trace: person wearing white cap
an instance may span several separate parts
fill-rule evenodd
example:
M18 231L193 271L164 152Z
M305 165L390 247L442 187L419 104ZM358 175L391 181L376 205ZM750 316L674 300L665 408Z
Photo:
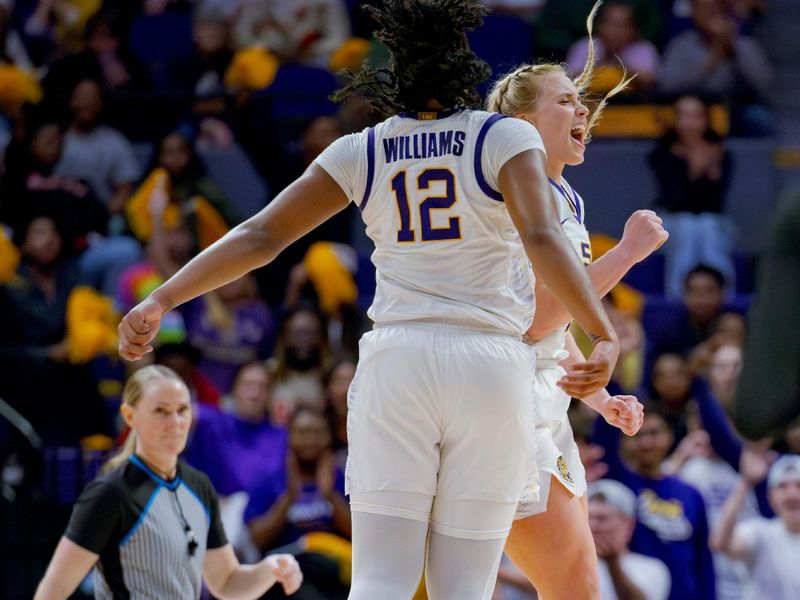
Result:
M744 561L748 566L750 577L744 596L744 600L768 599L773 600L795 600L800 597L800 508L800 455L786 455L781 457L770 466L770 454L762 450L750 448L743 452L740 469L741 481L727 499L716 527L713 531L710 540L712 548ZM770 519L756 517L737 524L737 517L750 490L766 478L770 503L777 516Z
M633 492L623 484L608 479L593 482L588 489L589 513L589 523L594 539L598 557L598 569L600 585L600 596L602 600L615 600L625 598L634 598L646 600L665 600L669 596L671 585L670 573L665 564L658 559L629 551L628 546L636 525L637 499Z

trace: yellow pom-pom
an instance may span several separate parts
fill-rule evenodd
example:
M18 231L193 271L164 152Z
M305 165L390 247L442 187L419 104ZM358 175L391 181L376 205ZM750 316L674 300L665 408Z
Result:
M11 281L15 276L20 260L20 254L18 249L8 237L4 228L0 226L0 284L7 283Z
M37 103L41 100L43 93L39 83L33 75L12 65L0 65L0 102L10 104Z
M344 42L332 55L330 61L330 69L334 72L344 69L356 70L360 68L369 53L371 46L370 42L365 39L357 37L353 37Z
M116 326L118 318L114 310L111 298L102 295L89 286L78 286L71 291L67 301L66 317L67 335L67 347L68 359L74 364L80 364L85 363L101 354L115 352L117 345L117 333Z
M303 262L311 282L319 298L320 307L325 313L330 314L335 313L343 304L350 304L356 301L358 292L352 273L344 265L335 251L335 244L328 242L316 242L309 247Z
M253 46L237 51L224 75L224 81L227 87L252 91L265 88L271 84L275 77L280 63L277 58L263 47Z

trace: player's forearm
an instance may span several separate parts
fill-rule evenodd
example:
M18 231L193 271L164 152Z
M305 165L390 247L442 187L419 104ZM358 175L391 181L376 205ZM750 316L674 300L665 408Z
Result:
M238 226L194 258L165 283L153 292L152 296L160 302L165 312L192 299L240 278L249 272L270 262L281 249L269 233L260 229L255 217Z
M585 357L575 341L571 333L567 333L565 340L565 349L569 355L559 363L565 369L570 366L584 361ZM603 389L578 399L598 413L601 413L600 407L611 395L604 389Z
M635 264L632 257L623 246L617 245L597 260L586 267L586 272L596 293L601 297L605 295L618 283L631 267ZM528 336L537 341L559 327L564 325L572 319L571 314L547 285L537 286L536 295L536 312L533 324L528 332Z

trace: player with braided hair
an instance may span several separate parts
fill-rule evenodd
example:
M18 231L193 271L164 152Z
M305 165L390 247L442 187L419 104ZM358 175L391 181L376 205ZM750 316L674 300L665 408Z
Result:
M148 351L164 311L268 263L286 246L353 202L357 203L368 234L375 244L376 292L369 314L376 327L361 338L358 369L349 391L347 488L352 510L353 566L350 600L408 600L416 589L425 561L429 597L433 600L485 600L491 596L496 572L521 492L534 498L538 492L530 365L534 355L522 338L533 318L531 263L580 324L596 338L591 359L575 366L563 380L565 391L597 390L607 383L618 352L618 341L586 274L558 223L545 170L545 158L540 136L529 122L467 108L479 101L475 89L488 69L469 49L464 32L478 25L484 9L474 0L384 0L380 9L370 9L381 27L377 35L394 54L390 71L364 70L342 93L365 92L375 104L395 114L372 128L340 138L324 151L302 176L261 211L200 254L124 318L119 329L122 356L136 360Z
M583 359L567 330L571 316L545 284L537 284L535 296L537 305L536 318L528 333L536 353L534 409L536 413L537 458L542 492L538 500L521 502L506 547L509 556L531 581L541 596L548 599L599 598L596 552L587 517L585 475L567 416L570 397L558 383L564 372L562 365ZM592 264L583 200L561 176L565 166L583 163L585 145L609 98L625 88L631 79L625 78L590 110L584 103L584 94L591 82L594 65L592 23L599 5L599 1L586 19L589 36L589 59L583 71L572 80L560 64L525 64L498 80L487 100L487 109L530 121L541 133L547 155L547 169L561 224L575 251L587 265L587 271L598 293L606 294L635 263L645 258L669 237L656 214L648 210L637 211L629 218L621 243ZM632 436L642 424L642 407L633 396L612 397L604 390L592 394L574 393L612 424Z

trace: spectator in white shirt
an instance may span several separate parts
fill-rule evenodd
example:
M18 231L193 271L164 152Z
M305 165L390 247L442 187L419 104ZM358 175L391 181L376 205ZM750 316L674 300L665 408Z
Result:
M592 483L588 488L589 522L597 550L601 600L635 599L640 600L666 600L670 594L671 582L669 571L662 561L648 556L630 552L628 546L636 524L637 499L633 492L623 484L612 480L604 479Z
M770 467L768 453L753 449L746 449L742 455L740 471L743 478L731 494L723 507L717 527L712 531L711 542L712 548L744 561L748 566L750 577L744 596L745 600L754 600L768 598L772 600L795 600L800 597L800 508L800 455L787 455L780 458ZM777 516L770 519L758 517L737 524L737 519L748 495L754 486L761 482L766 476L769 493L769 501Z

